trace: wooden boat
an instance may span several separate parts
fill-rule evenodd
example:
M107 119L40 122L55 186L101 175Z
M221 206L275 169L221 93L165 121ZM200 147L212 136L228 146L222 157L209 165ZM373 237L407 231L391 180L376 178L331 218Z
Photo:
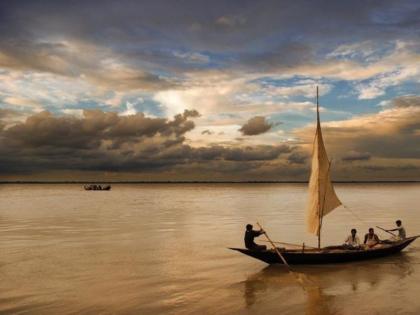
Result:
M320 120L319 107L318 86L316 99L317 107L317 125L313 147L311 167L311 174L309 182L309 200L306 215L306 223L308 232L317 235L318 239L318 248L312 248L287 249L277 248L278 252L276 252L274 245L272 250L254 250L238 248L229 248L260 260L269 264L281 263L294 264L323 264L356 261L371 259L391 255L399 252L415 240L418 236L409 237L402 240L382 242L372 248L364 249L346 249L341 246L332 246L321 248L321 233L323 217L338 207L342 204L335 193L334 188L330 179L330 171L331 163L327 155L323 140ZM271 242L267 235L267 239Z
M89 185L84 185L84 189L87 190L103 191L107 191L111 190L111 185L104 185L104 186L96 184L87 184Z
M296 265L299 264L327 264L348 262L372 259L386 256L398 253L415 240L419 236L416 236L407 238L404 240L388 244L380 244L373 248L369 249L346 249L342 249L338 246L336 247L316 249L279 249L281 253L284 257L288 264ZM238 248L229 248L269 264L283 263L280 258L274 250L255 251L253 250Z

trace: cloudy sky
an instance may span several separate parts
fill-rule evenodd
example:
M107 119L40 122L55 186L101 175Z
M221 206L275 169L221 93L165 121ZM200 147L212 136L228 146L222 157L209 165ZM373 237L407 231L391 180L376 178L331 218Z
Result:
M328 152L333 161L333 178L337 180L420 180L420 1L298 1L160 1L15 1L0 2L0 164L0 179L129 180L308 180L309 159L315 126L315 86L319 86L324 136Z

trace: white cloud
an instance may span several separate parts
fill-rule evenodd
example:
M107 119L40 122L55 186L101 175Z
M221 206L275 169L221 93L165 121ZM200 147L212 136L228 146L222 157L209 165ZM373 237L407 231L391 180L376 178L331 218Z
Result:
M377 52L377 49L374 44L373 41L362 41L364 42L360 42L349 44L344 44L339 46L330 53L326 55L327 58L336 57L354 58L359 57L364 57L364 58L371 55L376 52Z
M37 73L29 71L16 71L12 70L1 76L0 81L0 95L6 98L10 104L40 107L51 106L60 108L69 105L75 104L90 97L96 97L101 94L95 87L87 83L83 80L76 80L48 73Z
M60 111L64 113L64 114L69 115L76 116L76 117L80 118L84 117L83 110L84 109L64 109Z
M394 86L397 86L405 82L405 81L412 80L416 82L420 82L420 65L403 65L396 70L391 72L385 73L376 77L368 83L360 83L356 85L356 89L359 94L358 99L372 99L385 94L387 88ZM420 64L420 56L418 61Z
M320 96L328 94L332 88L332 84L325 84L321 83L319 84L313 80L306 80L303 82L299 82L296 84L289 86L283 86L269 85L264 87L262 90L270 96L277 97L282 97L287 98L295 96L302 96L308 98L315 98L316 94L315 86L319 86L319 92Z
M356 81L367 80L369 82L356 82L355 86L359 99L373 99L386 93L386 89L390 87L399 85L409 81L420 82L420 55L418 52L418 43L410 42L397 41L393 43L393 49L387 54L380 58L375 58L373 62L368 62L371 60L366 60L365 65L359 64L355 64L353 70L348 69L342 73L344 79ZM367 56L372 54L374 49L371 42L363 42L358 44L344 45L337 48L330 56L345 56L352 57L356 55L360 55Z
M235 98L239 93L245 93L249 90L249 86L244 79L231 76L226 76L209 73L207 76L202 73L196 76L191 73L184 84L184 88L180 89L165 90L155 93L154 100L160 103L164 110L167 117L171 117L176 114L183 112L186 109L196 109L203 115L209 115L223 111L231 111L238 102Z
M223 125L221 126L207 125L198 126L187 134L188 142L191 146L198 147L215 144L223 145L228 144L233 145L237 142L235 139L241 136L240 132L238 130L240 127L240 125L233 124L231 125ZM204 130L209 130L213 133L210 135L204 135L202 134Z
M31 99L17 96L7 96L2 100L5 104L11 105L17 109L29 109L35 112L38 112L43 110L42 105L38 102Z
M392 43L386 43L392 47L381 53L373 47L364 52L365 46L370 47L371 42L365 42L340 46L326 57L325 61L318 63L313 63L301 64L294 67L278 69L278 71L284 78L298 76L306 76L315 80L318 78L327 78L333 80L345 80L353 83L360 99L371 99L383 95L388 87L399 85L409 81L420 83L420 61L419 46L417 42L410 42L396 41Z
M138 112L137 111L134 106L135 105L127 101L126 104L126 110L119 114L122 116L125 116L134 115Z
M210 57L201 53L195 52L186 52L184 53L175 51L173 54L176 57L184 60L189 63L204 64L208 63L210 61Z

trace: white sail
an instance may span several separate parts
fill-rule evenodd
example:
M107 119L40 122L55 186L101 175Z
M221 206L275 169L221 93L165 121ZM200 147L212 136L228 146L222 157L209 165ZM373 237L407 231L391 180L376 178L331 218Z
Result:
M313 147L311 170L311 174L309 182L309 201L307 211L307 228L308 232L320 236L320 232L322 223L322 218L336 208L341 205L341 201L338 198L335 192L330 179L330 165L323 141L319 115L319 107L317 101L317 127Z

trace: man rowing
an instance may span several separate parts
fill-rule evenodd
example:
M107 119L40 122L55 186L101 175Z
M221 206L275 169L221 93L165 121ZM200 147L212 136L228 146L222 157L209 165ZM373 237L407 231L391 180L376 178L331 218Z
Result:
M398 231L398 236L396 240L404 240L406 237L406 233L405 229L402 225L402 221L401 220L397 220L396 222L397 228L385 230L388 232Z
M254 238L259 236L265 233L264 230L253 230L253 226L251 224L247 224L244 238L245 246L247 249L254 250L265 250L267 246L263 245L259 245L254 242Z

